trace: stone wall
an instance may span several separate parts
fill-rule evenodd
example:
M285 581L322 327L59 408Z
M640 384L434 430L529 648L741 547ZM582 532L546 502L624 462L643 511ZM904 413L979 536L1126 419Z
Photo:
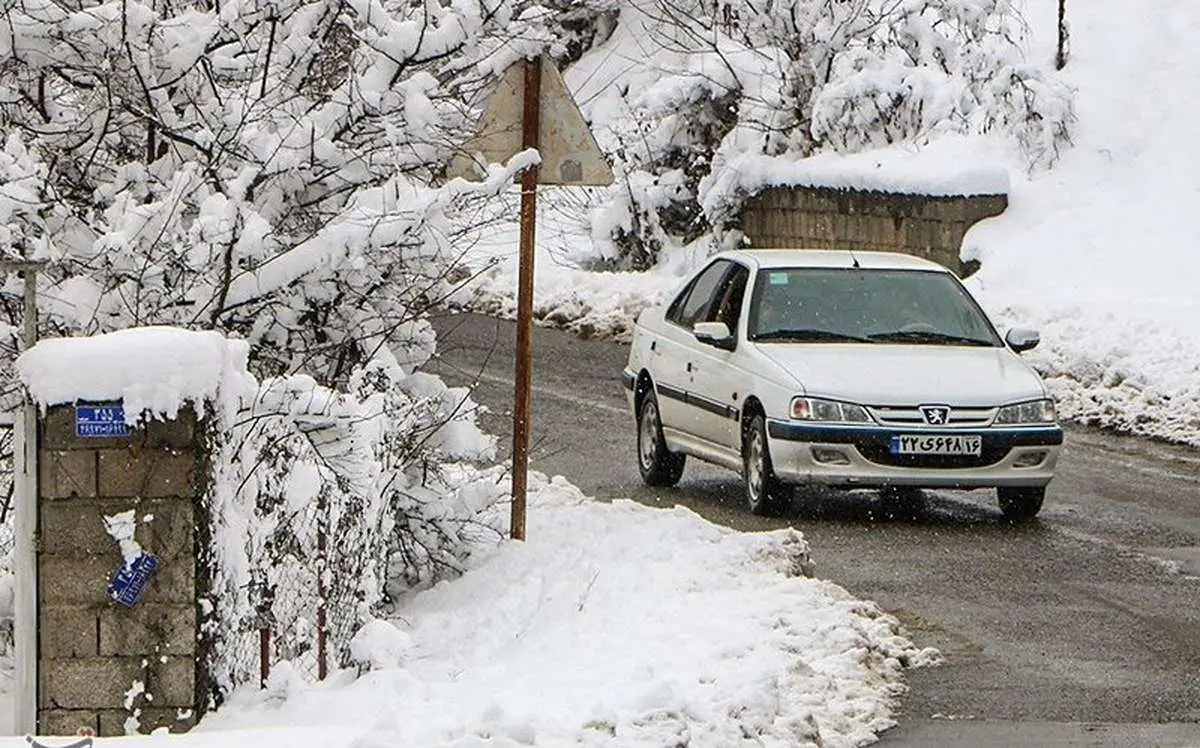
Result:
M142 733L164 726L179 732L193 725L207 696L197 664L198 624L196 531L205 454L198 444L200 430L190 409L171 422L153 421L123 437L76 437L74 405L51 407L43 420L40 437L38 564L39 584L38 731L47 735L75 735L85 727L102 736L124 735L136 710L137 728ZM107 583L124 562L117 541L107 533L104 517L135 509L138 523L134 539L161 562L140 602L130 608L108 599Z
M742 228L753 248L825 248L905 252L932 260L952 269L964 277L978 269L975 262L963 263L959 257L962 240L967 230L977 221L1002 213L1007 207L1007 195L935 196L805 187L776 187L762 191L747 202L742 215Z

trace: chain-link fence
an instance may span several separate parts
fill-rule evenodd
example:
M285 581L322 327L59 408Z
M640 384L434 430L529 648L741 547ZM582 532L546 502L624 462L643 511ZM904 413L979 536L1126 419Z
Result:
M254 569L251 596L258 613L260 669L265 679L274 662L288 662L293 670L307 680L324 679L331 665L335 667L345 664L342 654L349 641L338 635L347 629L352 637L356 611L352 600L347 602L341 594L331 594L330 586L340 589L345 586L332 584L343 575L330 570L329 546L330 498L323 489L317 501L284 518L274 531L269 554L272 558L271 565Z
M236 481L237 489L225 497L221 513L240 516L233 528L237 547L217 556L218 574L227 580L219 595L232 590L239 600L216 599L217 618L222 621L216 661L229 687L265 681L273 670L283 668L308 681L323 679L330 671L350 665L350 640L378 601L383 553L381 526L388 520L373 479L363 466L373 465L370 444L358 435L362 417L329 410L329 402L319 398L287 396L283 404L261 401L245 426L232 435L231 475L219 480ZM217 545L230 542L223 529L217 529Z

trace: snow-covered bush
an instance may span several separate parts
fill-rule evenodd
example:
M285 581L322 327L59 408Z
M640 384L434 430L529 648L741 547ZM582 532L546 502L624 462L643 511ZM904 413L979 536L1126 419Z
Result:
M472 550L503 538L503 514L494 508L504 489L490 472L460 461L494 459L494 441L474 425L474 407L465 390L447 387L437 377L409 372L397 364L375 361L352 374L350 392L334 391L301 374L263 381L254 402L234 428L212 434L216 469L207 505L213 522L210 564L214 572L209 633L216 639L212 666L223 689L254 679L259 669L257 629L270 628L277 656L314 675L318 608L326 610L330 667L350 665L352 636L393 594L458 573Z
M483 204L512 183L510 171L479 184L441 183L443 170L473 123L479 94L512 60L548 48L566 58L593 42L611 9L564 0L551 10L523 0L395 2L391 0L257 0L221 5L88 2L70 7L40 0L0 0L0 143L0 253L48 260L41 282L43 327L52 334L87 334L149 323L234 332L251 341L254 372L261 377L303 372L340 386L382 346L401 344L412 322L460 281L451 271L465 230L478 230ZM5 322L20 322L15 283L6 289Z
M720 174L725 189L743 159L770 156L793 161L822 151L853 152L900 143L918 146L943 134L996 134L1014 144L1030 169L1051 166L1068 143L1073 115L1070 89L1051 72L1024 61L1024 21L1010 0L792 0L764 5L750 0L635 0L621 23L637 27L654 53L613 81L621 95L593 108L593 117L603 122L627 178L613 189L612 205L596 226L612 240L598 249L617 266L643 266L666 242L685 243L712 228L721 229L736 219L743 200L760 185L726 191L718 200L707 194Z

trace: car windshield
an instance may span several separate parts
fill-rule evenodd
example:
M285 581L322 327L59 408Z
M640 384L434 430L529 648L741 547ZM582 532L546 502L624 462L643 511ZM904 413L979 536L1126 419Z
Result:
M748 339L763 342L845 343L901 343L925 345L996 346L1004 345L983 312L957 280L943 272L918 270L826 268L771 268L759 272L749 306Z

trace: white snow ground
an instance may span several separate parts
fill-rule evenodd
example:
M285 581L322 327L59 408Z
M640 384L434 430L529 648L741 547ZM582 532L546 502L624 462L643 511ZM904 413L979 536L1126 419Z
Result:
M916 650L899 632L899 622L831 583L804 577L809 549L800 534L792 530L747 534L716 527L686 509L655 510L630 502L596 503L562 480L531 479L528 542L503 544L463 576L403 601L399 620L371 624L355 655L381 667L358 677L346 670L318 687L304 684L286 668L276 668L268 690L243 689L188 736L168 738L176 748L261 748L299 744L332 748L563 746L758 746L839 748L872 742L877 732L893 724L891 713L903 690L903 667L933 662L936 652ZM22 738L0 739L0 748L25 748Z

